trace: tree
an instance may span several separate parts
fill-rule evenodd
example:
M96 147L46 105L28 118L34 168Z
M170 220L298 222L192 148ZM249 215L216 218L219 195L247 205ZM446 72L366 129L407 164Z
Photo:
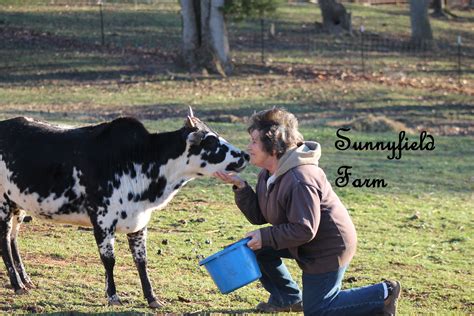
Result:
M431 27L428 15L428 8L430 0L410 0L410 17L412 34L411 35L411 40L413 44L418 46L425 45L431 46L433 38Z
M264 18L268 16L273 14L276 10L279 4L281 4L283 0L225 0L224 12L226 16L230 15L238 20L242 20L246 18Z
M454 14L449 10L446 7L447 3L447 0L433 0L432 5L434 10L432 16L436 18L450 18L448 17L458 18L458 16Z
M323 19L323 29L330 33L336 33L347 32L351 33L351 14L347 12L346 8L340 3L335 0L319 0L319 3Z
M433 16L438 17L445 17L446 15L444 11L445 9L445 0L434 0L433 3L433 10L434 8Z
M223 10L224 4L224 0L180 0L181 4L183 39L183 49L182 54L185 62L192 72L203 68L213 72L217 72L224 76L229 75L232 71L232 64L230 58L230 52L226 27Z
M212 72L217 72L224 76L230 75L233 68L231 61L229 44L225 21L225 17L230 16L234 16L238 19L242 19L250 17L258 17L262 18L267 14L275 11L280 0L180 0L181 4L182 21L183 29L183 49L182 54L185 62L191 71L197 71L204 68Z

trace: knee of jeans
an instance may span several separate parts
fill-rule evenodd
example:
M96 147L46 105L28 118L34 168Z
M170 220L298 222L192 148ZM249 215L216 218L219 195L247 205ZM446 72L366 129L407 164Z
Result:
M320 304L316 303L313 301L303 300L303 307L304 315L320 315L323 310L324 312L324 309Z
M330 297L319 297L319 298L311 295L311 293L306 293L308 292L303 291L303 306L305 314L306 315L319 315L325 311L330 305L333 300L333 297L329 298Z

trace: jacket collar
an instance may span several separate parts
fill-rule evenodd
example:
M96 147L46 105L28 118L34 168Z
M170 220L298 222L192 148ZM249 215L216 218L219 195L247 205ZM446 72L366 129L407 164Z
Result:
M319 143L312 141L305 141L302 145L288 149L284 155L279 159L277 169L275 173L267 179L267 191L271 184L275 182L277 178L281 176L291 169L298 166L303 165L312 164L318 166L319 160L321 156L321 147Z

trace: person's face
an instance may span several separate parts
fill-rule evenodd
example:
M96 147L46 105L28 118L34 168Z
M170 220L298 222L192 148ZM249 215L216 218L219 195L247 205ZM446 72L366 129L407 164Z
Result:
M250 156L250 163L258 167L265 168L268 163L268 158L273 157L263 150L263 145L260 139L260 133L258 130L254 130L250 135L250 142L247 148L248 152Z

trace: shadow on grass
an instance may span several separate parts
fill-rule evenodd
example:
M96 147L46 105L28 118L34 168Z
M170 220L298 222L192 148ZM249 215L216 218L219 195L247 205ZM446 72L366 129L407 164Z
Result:
M0 83L12 85L13 84L24 86L28 86L28 81L35 86L35 82L50 81L74 81L77 83L86 82L90 84L90 81L94 81L94 85L101 85L101 82L105 80L123 80L123 77L144 76L150 73L143 70L116 70L114 71L110 70L106 71L102 70L98 71L61 71L46 73L42 73L39 71L35 74L12 74L0 76ZM39 67L40 69L44 67Z
M203 316L222 315L240 315L240 314L244 315L255 314L260 314L254 309L246 309L232 310L217 309L213 310L205 310L197 312L191 313L186 313L182 315L191 316Z
M69 311L49 313L41 313L36 315L59 316L84 316L88 315L103 316L125 316L148 315L174 315L197 316L226 315L243 315L254 314L257 312L253 309L249 309L245 310L244 309L238 310L223 310L217 309L215 310L210 310L194 312L186 313L174 313L155 311L148 313L134 311L116 312L87 313L75 311Z
M115 8L106 6L103 13L105 37L106 42L137 43L142 45L151 42L156 42L155 45L159 44L163 45L169 43L171 38L178 38L181 31L180 19L177 11L160 10L150 7L150 10L135 10L131 8L120 11ZM4 25L10 25L21 26L25 25L41 32L54 32L60 34L74 34L74 39L87 43L93 43L101 40L100 31L101 23L98 5L96 8L88 7L84 10L74 10L74 7L70 7L61 11L41 12L30 11L12 12L1 12L0 18Z
M349 101L351 107L332 100L325 100L317 102L305 103L298 102L292 103L278 103L284 108L300 117L300 121L338 120L361 117L368 115L382 115L403 122L409 127L415 127L415 124L427 124L434 127L440 124L445 125L459 124L467 127L473 124L467 119L474 114L474 104L455 103L447 104L425 105L413 104L391 105L395 102L406 102L402 99L395 99L386 97L372 99L360 98ZM80 111L70 111L66 105L57 111L29 110L3 110L2 113L4 117L29 116L42 120L59 121L73 120L87 123L113 119L122 116L132 116L142 120L179 119L186 117L188 109L188 104L176 102L164 104L146 104L131 106L121 106L97 108L92 111L87 109ZM248 117L257 111L269 108L271 104L259 104L250 104L246 107L239 106L228 108L222 108L217 105L205 105L209 108L195 108L196 115L206 121L210 122L245 123ZM456 113L460 116L465 116L466 120L442 120L444 113ZM433 120L433 113L438 113L442 116L439 122ZM392 104L373 107L364 104L383 104L392 103Z
M121 312L107 312L95 313L87 312L87 313L75 311L62 311L64 312L45 313L35 314L38 315L59 316L85 316L89 315L106 316L125 316L146 315L165 315L165 313L162 314L158 313L146 313L133 311Z
M0 15L8 23L0 28L0 41L7 43L0 51L0 56L6 66L1 66L0 84L33 85L45 81L72 81L72 84L87 82L95 85L107 80L123 80L123 77L135 77L142 81L160 81L162 80L148 77L166 75L168 70L181 73L186 70L174 63L181 38L165 33L161 27L152 24L156 19L155 12L143 14L113 12L111 16L117 17L118 29L110 38L110 42L104 47L95 42L90 36L94 34L96 18L90 11L82 15L62 15L33 13L11 14L4 13ZM331 68L341 72L356 65L349 60L358 60L360 40L356 37L349 37L343 41L321 34L315 35L312 29L301 29L298 22L279 22L282 35L273 40L266 40L267 51L299 58L320 58L319 53L330 54L330 58L345 59L345 63L331 63ZM364 46L366 52L383 50L384 56L368 56L369 60L373 59L396 58L403 61L403 55L425 58L431 57L406 45L406 40L395 38L386 38L384 34L366 33L366 43L375 42ZM286 62L280 66L257 64L251 61L246 61L237 68L235 76L266 75L270 72L280 75L288 75ZM237 27L230 39L232 46L244 53L254 52L258 55L260 48L260 42L250 40L256 33L242 34ZM327 71L327 65L319 65L312 63L293 70L291 75L297 78L314 79L320 71ZM449 52L455 51L454 46L442 44L442 60L449 58ZM187 79L185 75L172 78L175 80L209 80L208 76L191 76ZM440 76L452 75L454 70L444 70L430 69L429 71ZM176 25L169 22L170 16L163 14L163 25ZM56 30L59 28L63 32L58 35L43 30ZM96 54L96 58L84 57L84 53ZM150 30L146 29L143 21L150 21ZM65 36L64 29L75 36ZM126 79L126 83L133 83L138 81ZM34 21L26 24L24 19ZM471 50L465 48L464 55ZM111 63L110 58L118 59ZM22 56L19 62L16 56ZM463 72L472 72L469 68Z

